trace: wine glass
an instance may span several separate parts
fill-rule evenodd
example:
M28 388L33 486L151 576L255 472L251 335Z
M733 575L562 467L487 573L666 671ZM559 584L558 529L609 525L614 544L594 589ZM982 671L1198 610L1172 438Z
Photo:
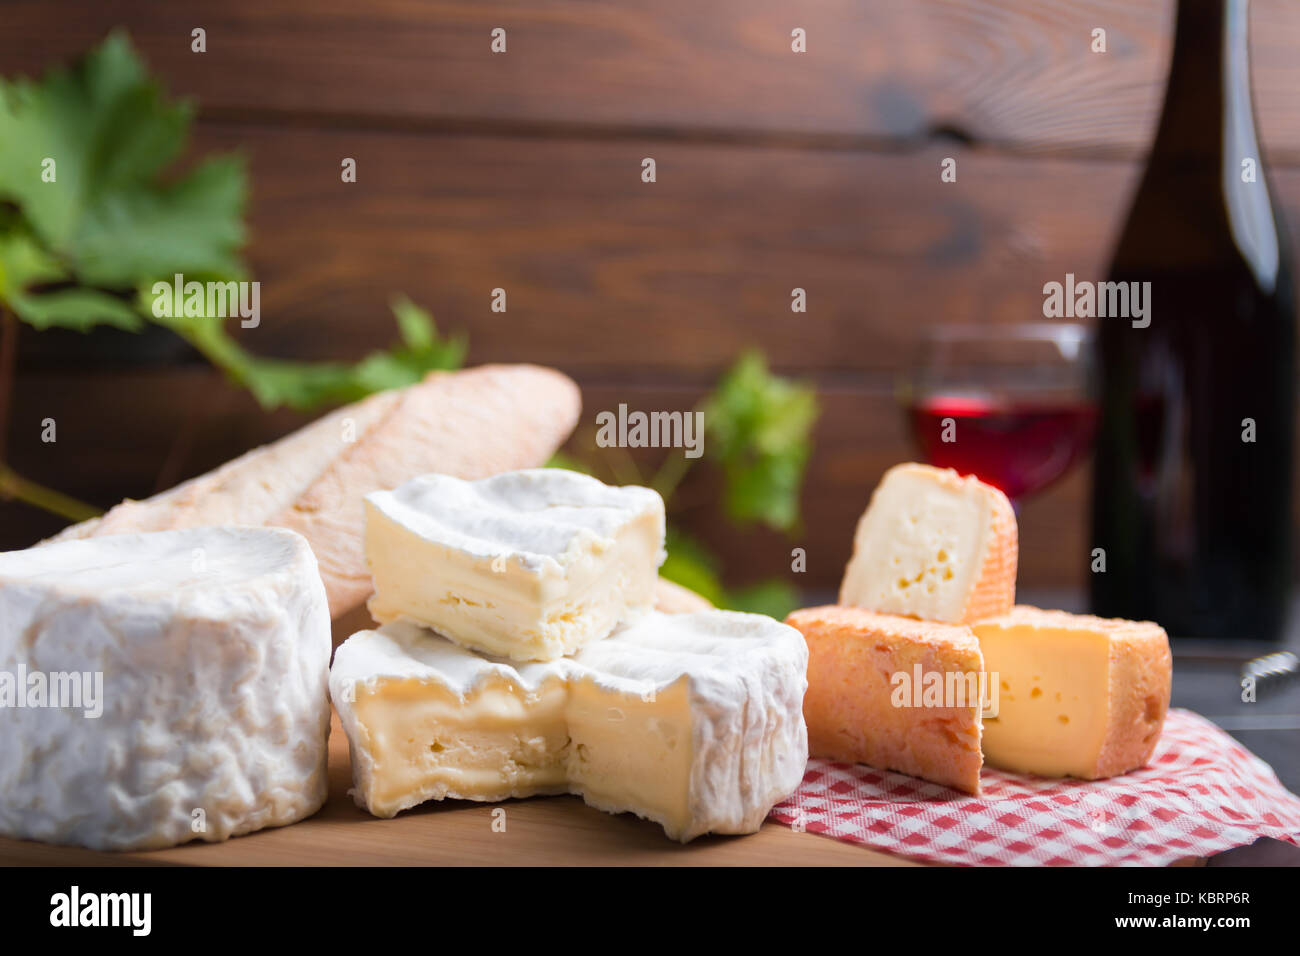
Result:
M920 359L902 386L902 398L915 439L928 463L973 475L1000 489L1015 503L1053 484L1086 454L1091 446L1096 418L1091 331L1080 324L1042 322L1017 324L942 325L931 330L922 342Z

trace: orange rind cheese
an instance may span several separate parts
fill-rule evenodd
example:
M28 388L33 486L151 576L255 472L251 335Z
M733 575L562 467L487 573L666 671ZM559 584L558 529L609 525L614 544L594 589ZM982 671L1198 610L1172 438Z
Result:
M972 625L997 694L997 716L984 719L983 752L990 765L1013 771L1054 777L1105 778L1139 768L1149 760L1159 738L1171 695L1171 657L1167 635L1158 624L1046 611L1022 605L1001 616Z
M1014 603L1019 534L1013 509L1003 492L972 477L961 477L954 470L909 463L893 467L885 474L860 520L855 533L854 552L842 582L838 603L885 613L951 623L965 623L1006 613Z
M981 764L981 696L978 684L983 667L979 645L969 627L921 621L842 606L822 606L792 612L785 622L802 632L809 648L808 687L804 702L810 755L836 761L855 762L916 776L962 791L978 794Z

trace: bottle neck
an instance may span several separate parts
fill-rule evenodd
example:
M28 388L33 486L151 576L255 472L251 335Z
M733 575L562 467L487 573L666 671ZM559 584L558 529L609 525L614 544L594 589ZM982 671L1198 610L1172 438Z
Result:
M1181 189L1185 195L1215 195L1233 244L1262 287L1271 291L1276 285L1281 253L1277 223L1265 177L1252 106L1248 34L1248 0L1178 0L1174 48L1162 114L1146 177Z
M1254 122L1250 85L1248 32L1248 0L1177 0L1176 29L1167 88L1156 141L1157 155L1178 156L1183 162L1199 158L1218 163L1231 158L1224 151L1241 147L1244 131L1254 141Z

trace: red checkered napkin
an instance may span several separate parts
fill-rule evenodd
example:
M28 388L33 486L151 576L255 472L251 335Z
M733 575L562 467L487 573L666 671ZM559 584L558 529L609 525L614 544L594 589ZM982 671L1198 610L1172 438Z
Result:
M982 774L983 795L975 797L903 774L813 759L796 794L774 809L771 817L790 826L930 862L989 865L1165 865L1183 858L1205 856L1268 836L1300 845L1300 799L1283 787L1270 767L1209 721L1187 710L1171 710L1149 766L1121 777L1093 782L1039 778L985 768Z

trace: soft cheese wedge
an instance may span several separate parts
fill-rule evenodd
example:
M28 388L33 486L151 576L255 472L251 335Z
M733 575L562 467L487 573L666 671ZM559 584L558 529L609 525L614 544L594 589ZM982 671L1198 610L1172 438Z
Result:
M0 833L13 837L111 850L154 849L197 839L214 841L299 820L319 809L327 794L326 758L330 715L327 684L331 639L327 599L312 551L304 538L285 529L206 528L87 538L0 555Z
M607 637L618 624L650 609L655 602L658 566L664 561L665 508L658 493L643 487L610 487L589 476L560 469L530 469L469 482L445 475L428 475L366 498L365 551L376 590L368 608L378 622L406 619L424 625L469 648L522 661L546 661L569 655L592 642Z
M399 622L354 635L337 650L329 687L350 742L356 803L378 816L388 817L425 801L452 798L488 801L539 794L574 793L607 813L631 812L660 824L670 838L686 841L705 833L749 833L758 829L773 805L790 795L802 779L807 758L807 738L802 713L807 652L798 632L766 617L718 611L671 615L652 612L569 659L521 664L477 654L408 623Z
M979 645L969 627L926 622L838 605L796 610L785 621L803 633L809 649L808 686L804 707L811 756L897 771L971 793L980 791L982 690L980 679L983 668Z
M998 717L984 720L984 753L989 763L1004 769L1053 777L1066 776L1095 779L1118 775L1145 765L1157 744L1169 704L1171 685L1171 656L1166 632L1155 623L1099 618L1017 605L1009 614L972 625L983 652L985 666L998 685Z
M852 557L842 582L839 603L881 612L952 623L965 623L1007 612L1013 606L1018 550L1017 524L1012 507L1002 492L971 477L961 478L955 471L910 463L892 467L882 479L857 527Z

